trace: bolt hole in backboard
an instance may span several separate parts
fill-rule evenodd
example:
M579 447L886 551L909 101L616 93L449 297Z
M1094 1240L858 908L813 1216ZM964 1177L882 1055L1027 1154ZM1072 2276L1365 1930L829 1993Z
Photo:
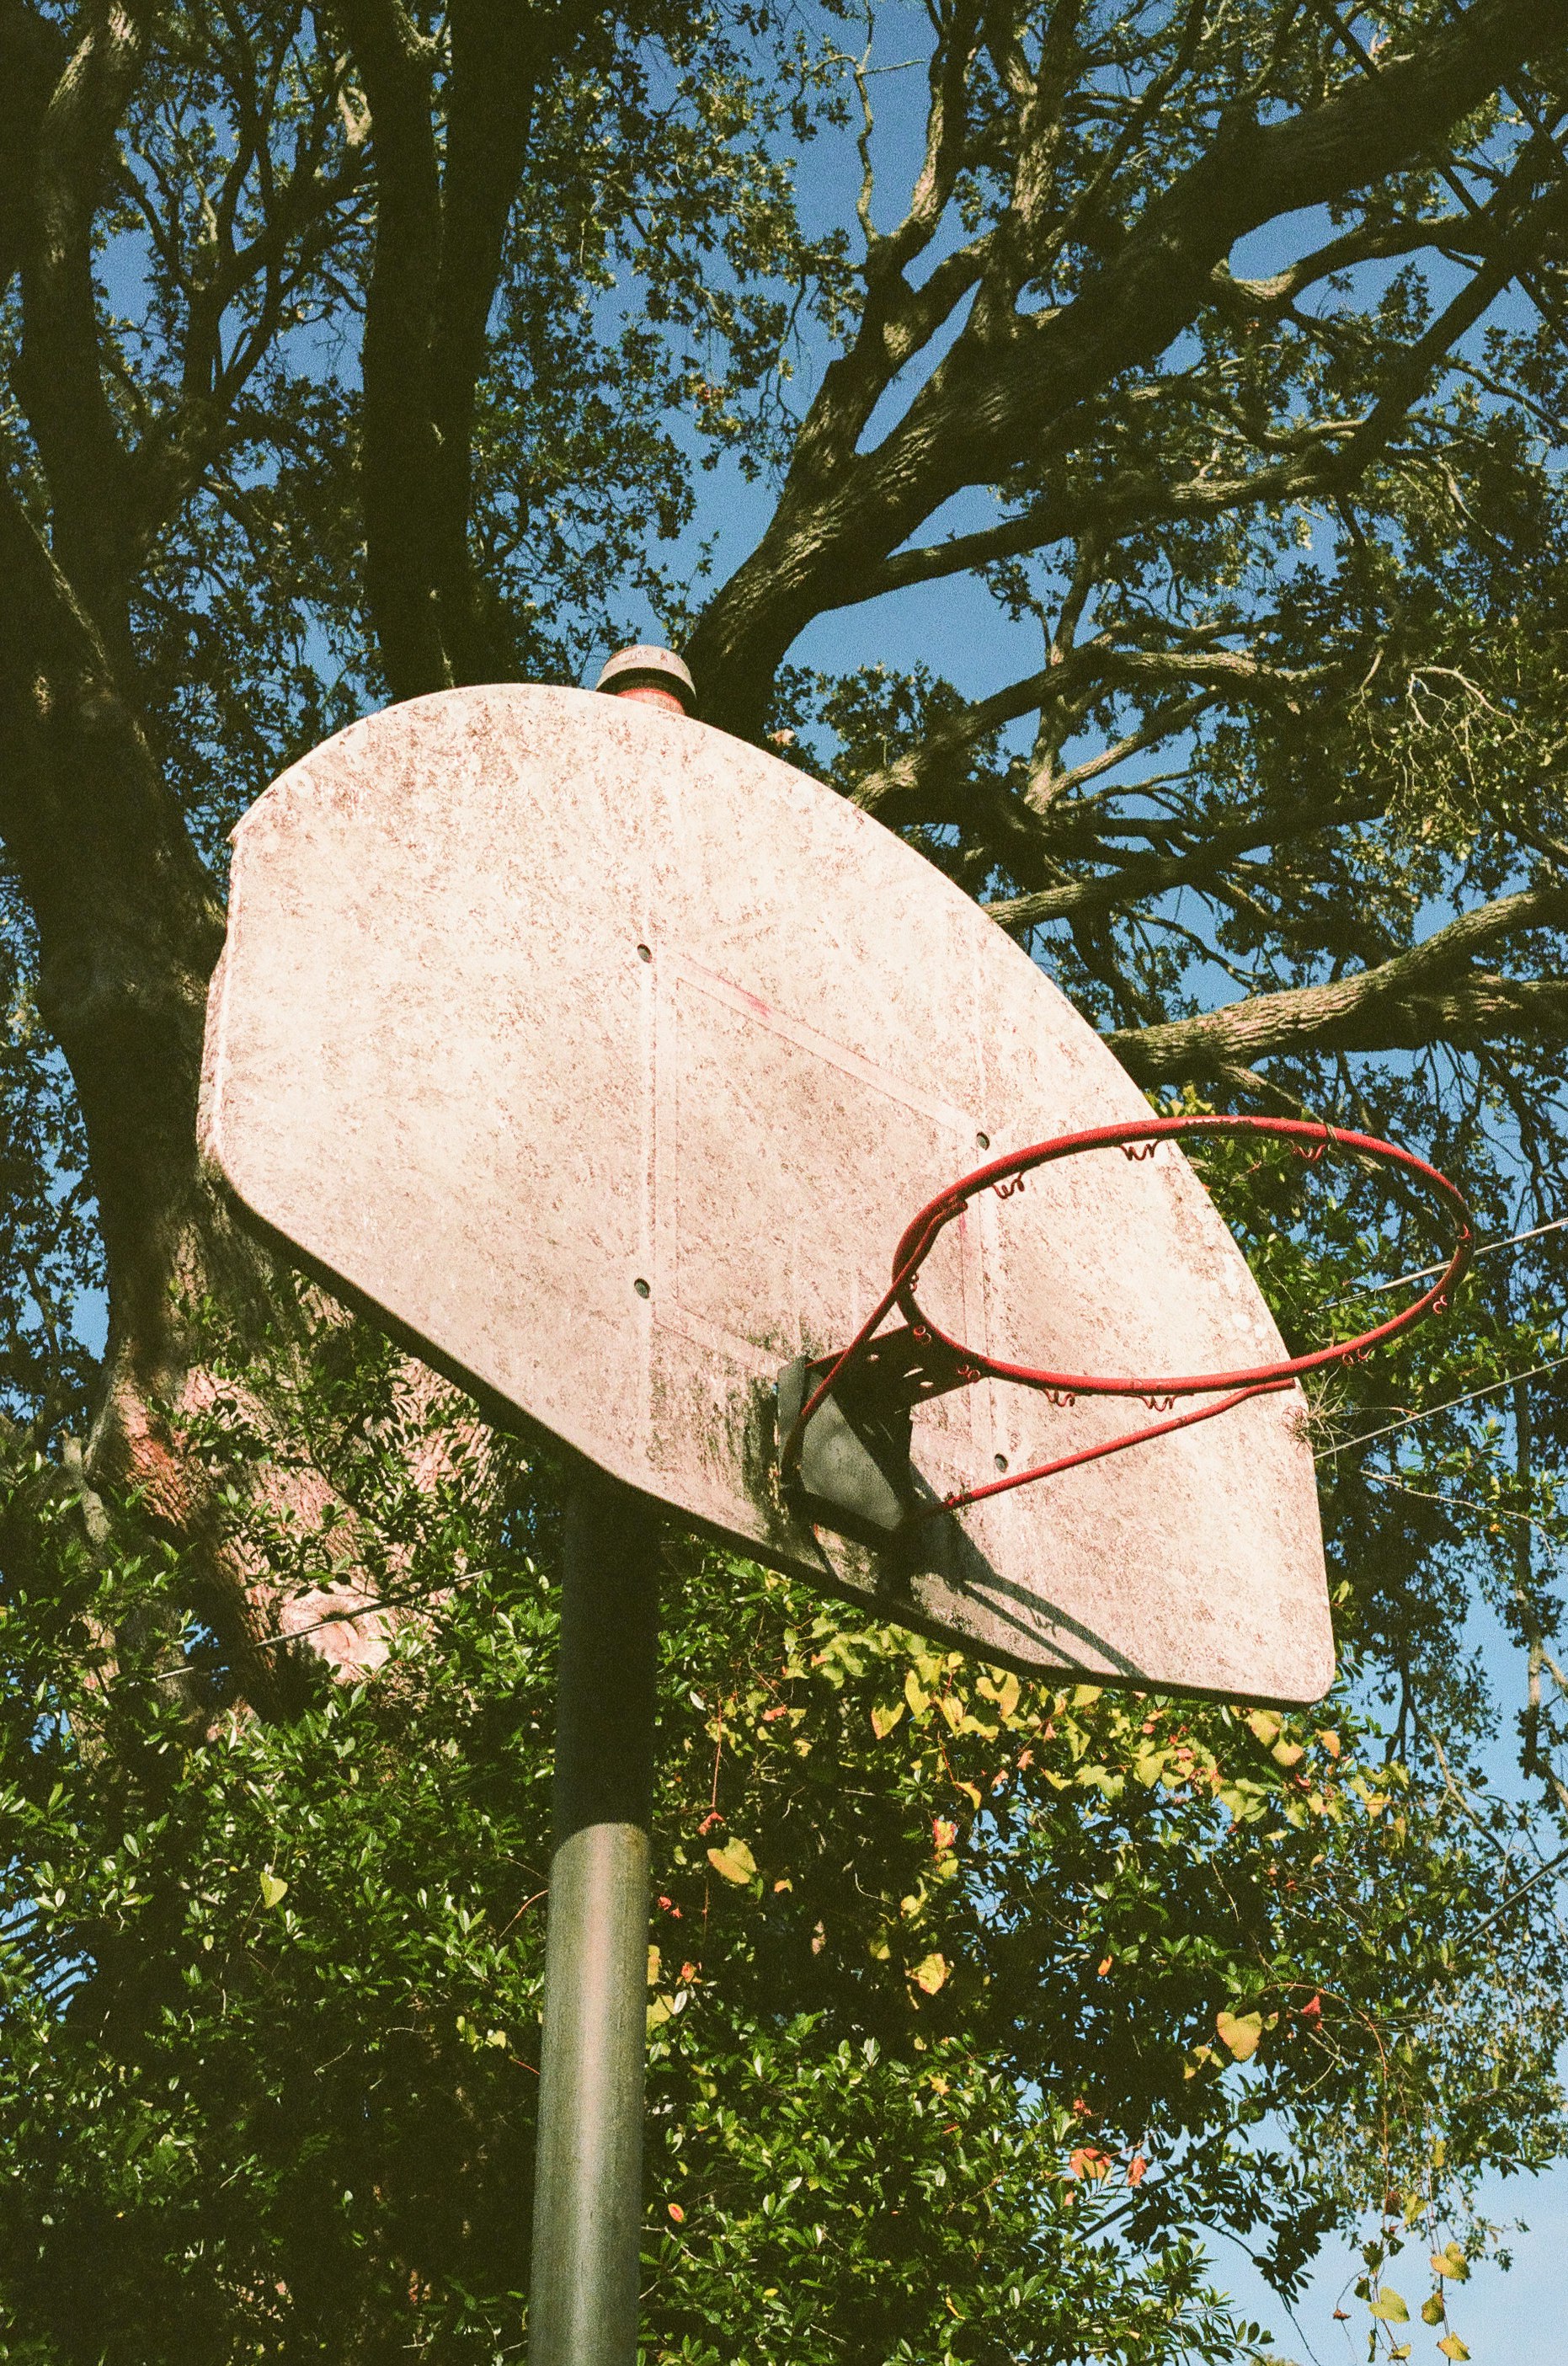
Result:
M1127 1684L1284 1702L1318 1698L1334 1667L1320 1531L1299 1377L1244 1258L1180 1145L1202 1128L1163 1121L1064 996L971 900L892 833L798 770L689 717L660 675L666 653L635 651L624 697L523 685L459 690L409 702L357 723L286 772L236 828L228 943L212 991L202 1124L207 1154L256 1225L468 1388L500 1419L539 1425L625 1482L750 1553L991 1660ZM1458 1195L1404 1152L1298 1127L1298 1147L1393 1161L1430 1190L1464 1248Z

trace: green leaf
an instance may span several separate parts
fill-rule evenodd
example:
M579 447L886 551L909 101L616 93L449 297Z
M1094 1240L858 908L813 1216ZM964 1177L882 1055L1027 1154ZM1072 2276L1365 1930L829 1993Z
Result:
M1385 2322L1400 2324L1409 2323L1409 2309L1403 2296L1392 2288L1383 2286L1376 2298L1370 2303L1370 2310L1372 2316Z
M746 1883L756 1876L757 1868L752 1851L743 1839L734 1838L722 1848L710 1848L707 1853L709 1864L727 1881L738 1885Z
M1423 2304L1420 2314L1423 2322L1428 2326L1437 2326L1443 2322L1445 2315L1445 2304L1440 2293L1433 2293Z
M874 1706L870 1712L870 1720L874 1735L879 1741L886 1738L896 1727L905 1714L905 1702L900 1701L891 1704Z

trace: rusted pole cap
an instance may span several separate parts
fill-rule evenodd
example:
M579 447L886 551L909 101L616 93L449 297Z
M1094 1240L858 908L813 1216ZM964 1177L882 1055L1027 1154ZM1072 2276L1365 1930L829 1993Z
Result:
M594 687L599 692L652 704L689 715L695 711L696 693L692 676L682 659L672 651L655 645L637 644L622 648L612 655L604 666Z

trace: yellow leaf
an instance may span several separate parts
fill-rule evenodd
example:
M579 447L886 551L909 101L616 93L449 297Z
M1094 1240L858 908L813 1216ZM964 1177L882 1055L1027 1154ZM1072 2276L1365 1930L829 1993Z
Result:
M652 1986L657 1980L661 1960L661 1951L657 1945L650 1944L647 1950L646 1984Z
M1237 2060L1247 2060L1255 2054L1262 2033L1262 2016L1255 2012L1237 2017L1223 2010L1216 2014L1215 2025L1218 2035Z
M269 1910L275 1908L286 1894L288 1884L286 1880L276 1876L269 1869L262 1871L259 1876L259 1887L263 1907Z
M1465 2345L1457 2336L1450 2334L1436 2344L1440 2354L1451 2360L1460 2361L1468 2360L1471 2354Z
M755 1858L748 1845L742 1839L734 1838L728 1842L722 1849L711 1848L707 1852L708 1863L726 1880L736 1885L745 1884L756 1876L757 1869Z
M1468 2281L1470 2273L1469 2263L1457 2243L1450 2242L1441 2252L1431 2255L1430 2263L1434 2274L1458 2282Z
M1424 2303L1420 2313L1423 2322L1430 2327L1442 2324L1445 2315L1445 2304L1440 2293L1434 2293Z
M981 1797L978 1787L969 1782L958 1782L955 1786L968 1797L977 1813L981 1806Z
M948 1967L943 1955L933 1952L915 1966L911 1976L917 1986L926 1994L935 1995L943 1987L949 1976Z
M1098 1701L1103 1696L1103 1687L1086 1684L1081 1684L1074 1687L1070 1696L1070 1706L1076 1708L1090 1706Z
M1282 1720L1277 1713L1265 1710L1254 1710L1248 1713L1246 1722L1257 1740L1266 1747L1271 1747L1279 1737Z
M872 1707L870 1719L875 1737L879 1741L892 1731L905 1713L905 1702L900 1701L888 1705Z
M981 1696L995 1703L1003 1722L1009 1719L1016 1713L1021 1696L1021 1684L1015 1673L1008 1672L998 1684L988 1675L983 1675L977 1681L977 1690Z
M906 1673L903 1688L905 1698L911 1711L917 1718L924 1716L930 1705L930 1696L922 1687L913 1668Z
M1409 2322L1409 2310L1404 2298L1391 2287L1383 2287L1377 2298L1370 2304L1370 2311L1373 2317L1384 2322L1402 2324Z
M961 1700L952 1693L946 1693L937 1699L937 1707L952 1730L957 1731L964 1721L965 1713Z
M1298 1763L1305 1753L1303 1746L1297 1743L1282 1741L1275 1744L1271 1753L1276 1763L1284 1768L1290 1768Z
M1324 1729L1316 1737L1330 1758L1337 1760L1340 1756L1341 1745L1340 1737L1337 1731Z

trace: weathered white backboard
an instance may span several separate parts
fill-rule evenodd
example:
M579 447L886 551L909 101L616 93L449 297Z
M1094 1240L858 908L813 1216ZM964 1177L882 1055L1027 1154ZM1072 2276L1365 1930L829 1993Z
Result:
M918 1207L983 1159L1065 1131L1148 1115L1144 1098L1069 1002L965 895L879 824L775 758L679 715L584 692L508 686L446 693L394 707L349 728L283 775L236 829L227 951L211 989L202 1126L205 1149L254 1222L504 1415L520 1415L754 1554L996 1660L1148 1687L1306 1702L1327 1688L1334 1663L1313 1467L1296 1391L1258 1397L1211 1422L921 1526L913 1562L812 1527L778 1489L774 1380L787 1358L843 1346L886 1285L894 1242ZM1072 1369L1177 1372L1267 1360L1283 1348L1246 1264L1193 1174L1170 1144L1148 1163L1104 1152L1037 1172L1004 1207L989 1193L942 1237L921 1286L933 1314L982 1349ZM913 1462L936 1494L1137 1425L1114 1400L1064 1406L988 1380L915 1411Z

